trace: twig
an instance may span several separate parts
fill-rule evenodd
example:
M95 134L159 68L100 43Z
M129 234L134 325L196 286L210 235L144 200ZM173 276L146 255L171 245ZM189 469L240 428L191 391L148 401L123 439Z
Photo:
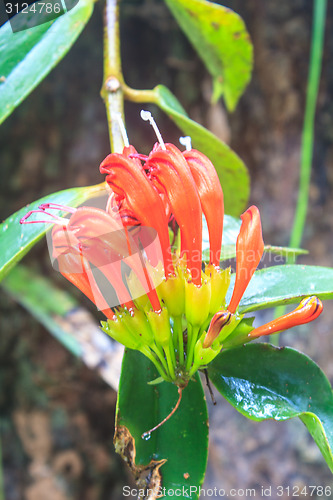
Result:
M117 120L112 119L112 114L119 113L124 120L124 98L122 85L123 79L121 65L119 27L119 6L120 0L106 0L106 4L104 16L104 81L101 91L101 95L105 103L108 123L111 149L112 152L122 152L124 145L122 134Z

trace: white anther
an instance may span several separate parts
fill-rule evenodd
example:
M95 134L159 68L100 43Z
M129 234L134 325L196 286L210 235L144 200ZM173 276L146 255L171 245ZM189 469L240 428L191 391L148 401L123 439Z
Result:
M180 144L186 147L186 151L190 151L192 148L191 137L189 136L183 136L185 137L180 137L179 140Z
M124 123L120 112L112 112L111 115L112 120L115 120L118 124L123 140L124 144L125 147L129 147L129 141Z
M149 121L150 125L152 126L157 137L158 141L160 145L163 150L166 150L165 144L162 137L160 132L154 119L149 111L141 110L140 114L141 118L145 121Z

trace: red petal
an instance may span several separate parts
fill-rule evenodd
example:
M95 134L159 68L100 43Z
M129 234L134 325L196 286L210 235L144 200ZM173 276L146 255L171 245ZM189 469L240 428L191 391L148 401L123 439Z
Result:
M143 258L142 253L129 233L128 229L123 227L121 221L114 218L102 210L88 207L80 207L72 217L68 225L68 229L73 231L80 242L84 256L106 276L115 289L120 303L134 307L127 289L122 279L121 262L123 261L136 273L148 296L155 310L160 310L160 304L152 280L147 272Z
M192 175L198 190L202 209L206 219L209 233L210 247L210 263L219 266L222 240L223 224L224 208L222 188L215 168L209 159L199 151L192 149L193 150L182 152L191 170Z
M100 172L108 174L106 180L114 192L126 201L126 213L139 221L142 225L154 228L158 233L162 249L166 275L173 272L173 267L170 249L170 243L168 229L168 223L162 200L151 184L142 168L138 166L137 161L127 158L123 155L117 154L110 154L102 163L100 167Z
M199 195L189 167L182 154L178 148L171 144L166 144L166 150L161 149L160 147L151 152L147 161L144 167L149 169L149 175L156 188L161 192L166 194L173 214L180 228L181 234L181 249L183 254L185 253L187 257L187 266L191 271L192 279L195 284L201 284L202 226L202 213Z
M261 259L264 249L264 244L262 236L262 230L259 210L256 206L252 206L241 216L242 223L236 244L236 277L235 284L231 300L228 309L231 313L235 313L241 299Z

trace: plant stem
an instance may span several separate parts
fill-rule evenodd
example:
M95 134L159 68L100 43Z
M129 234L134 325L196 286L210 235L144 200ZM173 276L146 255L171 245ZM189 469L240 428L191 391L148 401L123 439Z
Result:
M168 371L166 370L164 371L161 365L158 363L150 349L146 347L143 347L141 350L142 353L149 358L152 363L153 363L159 374L161 376L166 380L170 380Z
M156 344L152 346L151 347L151 348L155 353L160 361L166 373L168 373L168 369L166 361L164 357L164 355Z
M289 247L295 248L301 245L307 213L313 151L315 114L321 70L324 39L324 34L327 0L315 0L314 5L314 15L312 31L312 39L310 55L309 72L307 88L305 114L304 119L302 135L301 155L300 166L300 177L298 197L294 220L290 238ZM275 309L274 319L284 314L286 309L286 306L280 306ZM286 264L294 264L296 260L295 255L288 255L286 259ZM274 335L274 338L270 340L272 344L279 345L279 335Z
M121 153L124 147L124 143L120 128L117 120L113 119L113 114L118 112L124 121L124 97L122 88L123 80L121 65L120 47L119 26L119 6L120 0L106 0L106 4L104 16L104 81L101 91L101 95L105 103L109 130L111 151Z
M300 173L300 180L298 198L294 221L289 244L290 247L299 247L301 243L306 219L308 203L313 151L314 133L314 125L316 105L321 71L326 11L326 6L327 0L315 0L314 5L314 16L312 32L312 37L309 72L306 99L306 104L302 136ZM295 258L292 255L287 258L287 263L294 263Z
M195 345L197 341L198 336L199 328L198 326L192 326L190 338L188 339L187 352L186 371L189 371L193 361L194 355L194 351ZM189 332L189 327L188 330Z
M124 92L125 97L132 102L143 103L157 103L158 99L157 95L155 90L141 90L133 89L130 87L123 81L122 83L122 87Z
M1 419L0 421L0 500L5 500L4 487L3 466L2 456L1 435Z

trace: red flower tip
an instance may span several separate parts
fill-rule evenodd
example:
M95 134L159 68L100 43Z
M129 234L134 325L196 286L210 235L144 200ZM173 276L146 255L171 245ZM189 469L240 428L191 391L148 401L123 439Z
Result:
M182 153L189 166L199 194L202 210L206 219L209 233L210 247L210 264L218 266L220 261L220 257L222 240L223 225L224 209L223 194L220 182L215 168L209 159L202 153L193 149Z
M242 223L236 244L236 276L234 288L231 300L228 309L231 313L235 313L241 299L261 259L264 249L264 244L262 236L262 230L259 209L255 206L251 206L241 217Z
M228 324L232 316L230 312L226 311L218 311L213 317L203 343L203 348L209 348L220 333L223 327Z
M303 299L295 310L272 321L253 330L249 335L251 339L279 332L295 326L310 322L316 319L321 313L323 309L323 305L319 298L313 296L308 298Z

